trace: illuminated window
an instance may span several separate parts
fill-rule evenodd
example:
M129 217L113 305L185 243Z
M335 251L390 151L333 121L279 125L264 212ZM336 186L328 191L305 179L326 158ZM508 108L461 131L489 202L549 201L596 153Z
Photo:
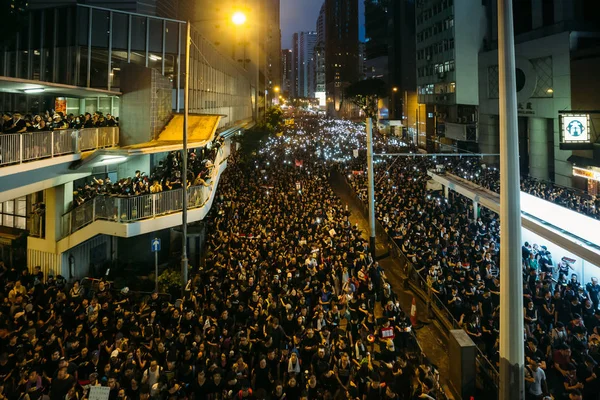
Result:
M27 214L26 197L22 197L17 199L6 201L0 204L0 225L7 227L26 230Z

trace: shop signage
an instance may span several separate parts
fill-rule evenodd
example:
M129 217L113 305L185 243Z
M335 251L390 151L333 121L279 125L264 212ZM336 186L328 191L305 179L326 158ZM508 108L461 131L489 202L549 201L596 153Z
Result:
M592 147L590 132L590 114L562 113L559 115L560 125L560 148L566 150L587 149Z
M573 167L573 176L575 176L582 177L600 182L600 171L590 170L582 168L577 167Z

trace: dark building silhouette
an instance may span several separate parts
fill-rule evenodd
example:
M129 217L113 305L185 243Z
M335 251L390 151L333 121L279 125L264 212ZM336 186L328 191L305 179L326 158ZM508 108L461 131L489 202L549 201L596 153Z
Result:
M325 0L325 7L326 21L325 26L326 44L325 49L326 71L326 84L328 107L328 112L333 115L342 115L349 116L349 102L344 102L344 88L359 79L359 73L358 69L359 63L358 57L359 51L358 24L358 0Z

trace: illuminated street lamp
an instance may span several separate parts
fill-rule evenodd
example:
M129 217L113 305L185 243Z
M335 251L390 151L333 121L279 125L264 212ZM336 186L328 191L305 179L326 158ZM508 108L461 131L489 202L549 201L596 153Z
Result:
M239 26L245 24L247 20L247 18L245 14L243 12L239 11L237 12L235 12L232 17L232 21L234 24Z
M280 88L279 86L275 86L274 89L275 92L278 93L280 92Z

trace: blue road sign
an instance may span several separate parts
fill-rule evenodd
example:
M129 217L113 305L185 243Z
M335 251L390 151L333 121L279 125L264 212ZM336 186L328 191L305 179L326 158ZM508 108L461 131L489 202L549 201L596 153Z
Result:
M151 251L154 252L159 252L161 249L161 239L157 238L155 238L151 240Z

